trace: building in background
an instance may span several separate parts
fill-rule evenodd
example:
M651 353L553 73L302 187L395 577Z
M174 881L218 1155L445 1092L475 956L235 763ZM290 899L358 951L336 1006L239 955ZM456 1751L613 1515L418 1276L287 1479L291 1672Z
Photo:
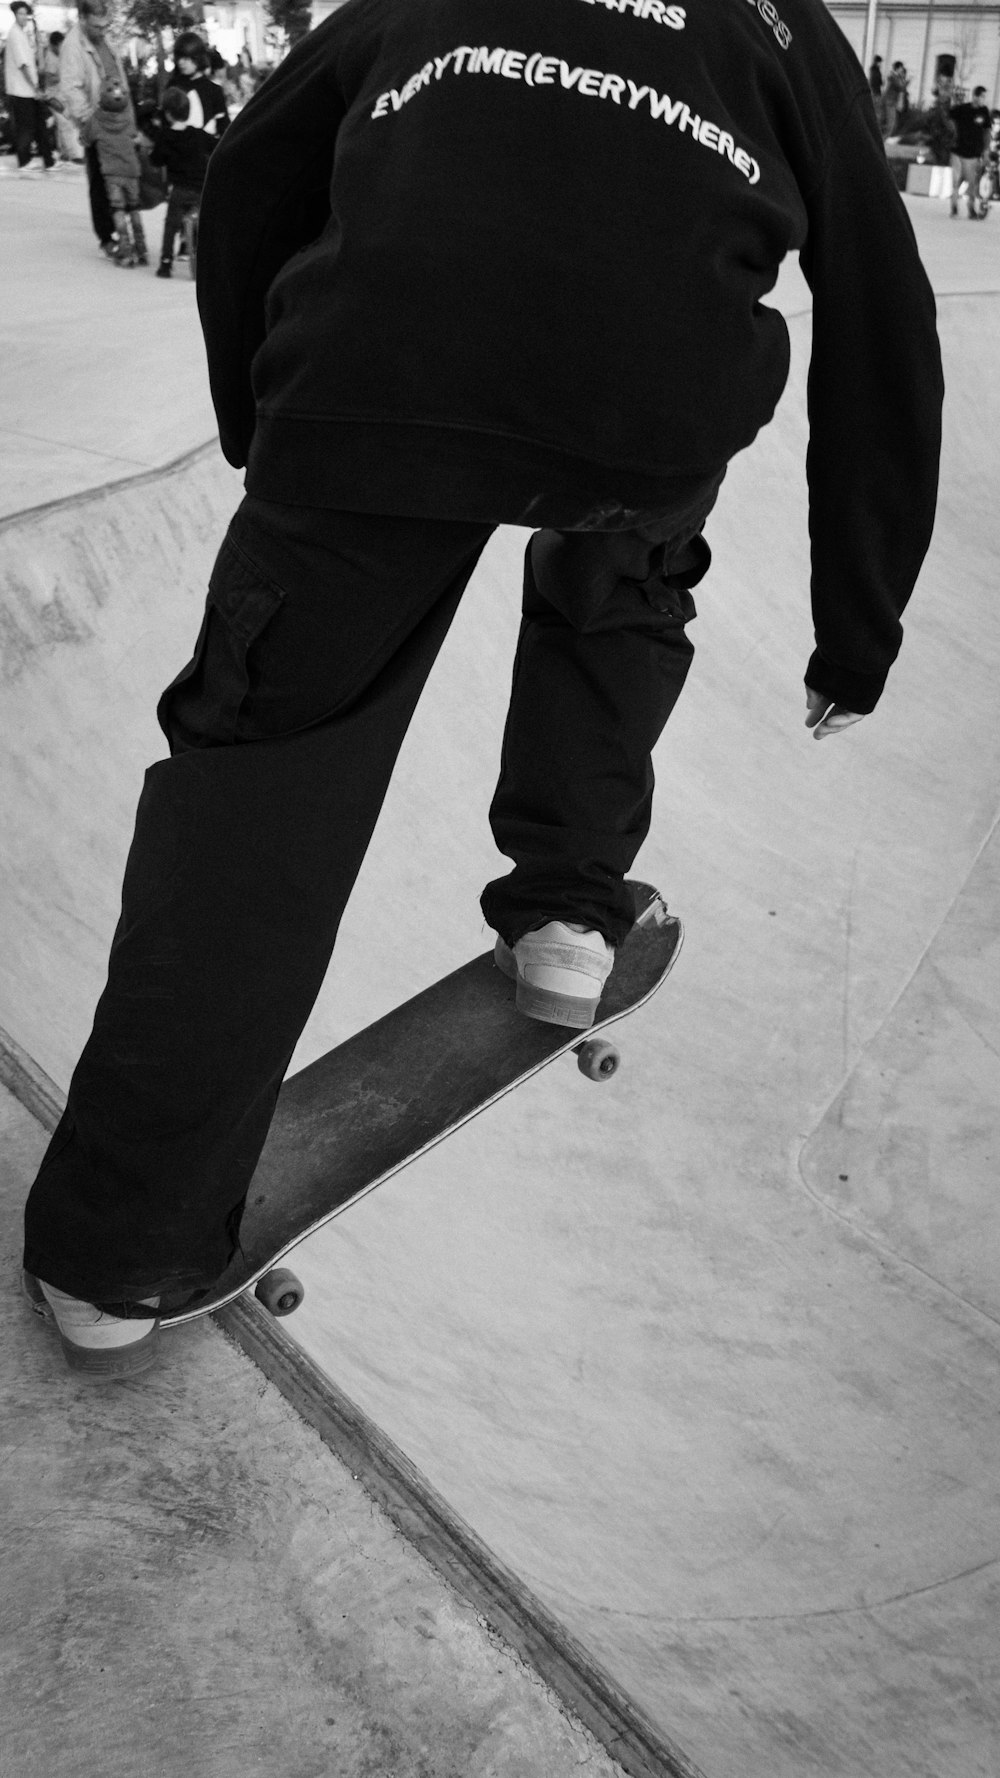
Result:
M203 15L195 26L221 55L227 64L235 64L243 50L247 50L253 62L259 64L279 59L280 40L264 7L259 0L234 0L234 4L205 4L198 9Z
M985 87L990 108L1000 106L1000 0L919 0L827 0L828 8L867 69L875 55L881 56L883 76L888 76L892 63L903 62L909 78L910 105L921 109L931 105L939 73L952 78L955 96L967 96L978 84Z
M177 10L194 20L194 28L206 37L227 63L234 64L244 49L248 50L253 63L263 65L278 60L284 48L283 33L276 29L262 0L234 0L230 3L208 4L198 0L186 8L180 0ZM53 32L65 33L77 18L76 6L47 4L42 0L31 0L34 10L34 26L41 41L46 41ZM112 35L125 57L133 62L151 51L152 42L146 42L129 28L127 5L120 0L110 0L110 8L115 22ZM0 42L6 34L6 21L2 19L3 6L0 2ZM166 29L164 36L168 54L173 34Z
M991 109L1000 105L1000 0L920 0L826 0L828 8L866 68L876 54L881 56L885 75L896 60L907 68L911 106L920 108L931 104L940 58L954 58L951 67L955 93L963 96L983 84ZM311 9L313 26L343 5L345 0L313 0ZM873 24L873 42L865 43ZM206 7L206 13L224 9Z
M829 10L867 70L876 55L881 57L883 76L887 77L894 62L905 65L909 106L918 110L931 106L939 77L951 78L953 98L966 97L977 84L985 87L990 108L1000 107L1000 0L826 0ZM288 33L275 24L265 0L194 0L187 6L176 0L178 12L183 11L230 66L247 57L259 71L279 61L288 49ZM128 29L129 0L109 0L117 22L116 41L135 68L148 59L156 46ZM65 32L76 19L76 7L36 1L34 22L42 42L54 31ZM313 28L340 7L346 0L312 0L310 11ZM163 47L169 57L173 33L163 32ZM4 19L0 18L0 40L6 35Z

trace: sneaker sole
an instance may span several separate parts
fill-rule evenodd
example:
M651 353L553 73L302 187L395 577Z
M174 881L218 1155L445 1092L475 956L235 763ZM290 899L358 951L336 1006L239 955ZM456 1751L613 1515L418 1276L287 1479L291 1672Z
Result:
M515 1004L518 1012L540 1021L582 1030L588 1029L593 1025L600 1000L600 993L594 998L579 998L540 988L529 983L520 975L515 954L498 935L494 953L495 963L504 975L516 983Z
M98 1380L127 1380L150 1369L157 1362L159 1343L159 1323L140 1340L128 1346L102 1350L81 1347L72 1342L59 1329L59 1339L68 1367L76 1373Z
M78 1374L101 1380L128 1379L149 1369L157 1360L161 1331L159 1322L142 1338L126 1346L100 1349L84 1347L69 1339L59 1327L53 1310L36 1278L26 1270L22 1270L21 1278L23 1294L34 1312L53 1326L58 1335L68 1367Z

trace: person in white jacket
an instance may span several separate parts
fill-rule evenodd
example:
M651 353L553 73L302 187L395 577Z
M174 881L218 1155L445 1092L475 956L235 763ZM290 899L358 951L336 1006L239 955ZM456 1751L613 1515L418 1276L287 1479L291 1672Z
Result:
M59 52L59 93L66 115L78 129L86 160L92 222L101 248L108 257L115 257L117 242L113 216L93 137L93 120L105 80L116 80L128 91L124 70L106 35L111 19L106 0L80 0L78 22L67 31Z
M26 0L16 0L11 9L15 18L6 40L4 52L4 78L6 95L13 126L19 173L27 175L34 145L43 161L46 171L52 171L54 160L46 112L42 101L33 31L29 35L29 22L33 17L33 10Z

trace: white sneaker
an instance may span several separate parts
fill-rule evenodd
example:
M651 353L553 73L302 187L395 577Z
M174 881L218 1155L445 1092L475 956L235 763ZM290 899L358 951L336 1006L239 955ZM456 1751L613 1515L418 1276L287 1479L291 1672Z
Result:
M25 1293L35 1312L55 1322L68 1365L74 1370L105 1379L130 1377L148 1368L156 1359L160 1323L155 1316L122 1318L109 1314L90 1302L75 1298L24 1271L23 1278ZM157 1308L160 1298L140 1299L140 1307Z
M614 965L614 949L601 933L580 924L555 920L525 934L511 948L498 936L493 956L502 972L517 983L516 1005L519 1012L540 1020L583 1029L593 1024L603 987Z

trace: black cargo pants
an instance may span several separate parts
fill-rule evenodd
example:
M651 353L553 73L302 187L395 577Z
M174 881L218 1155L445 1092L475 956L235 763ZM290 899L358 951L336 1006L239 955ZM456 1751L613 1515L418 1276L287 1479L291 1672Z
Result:
M149 767L140 799L107 981L67 1102L26 1205L26 1267L72 1295L106 1304L211 1285L235 1250L242 1207L292 1052L322 983L345 906L361 866L410 717L491 529L490 525L311 511L246 499L235 516L212 573L206 614L193 659L163 695L158 711L171 756ZM692 652L683 625L695 610L684 584L701 577L704 544L605 551L592 534L539 532L529 545L521 626L501 774L490 816L498 846L515 865L482 896L486 918L510 942L546 918L579 918L619 941L631 919L622 881L648 829L652 783L650 753L681 689Z

